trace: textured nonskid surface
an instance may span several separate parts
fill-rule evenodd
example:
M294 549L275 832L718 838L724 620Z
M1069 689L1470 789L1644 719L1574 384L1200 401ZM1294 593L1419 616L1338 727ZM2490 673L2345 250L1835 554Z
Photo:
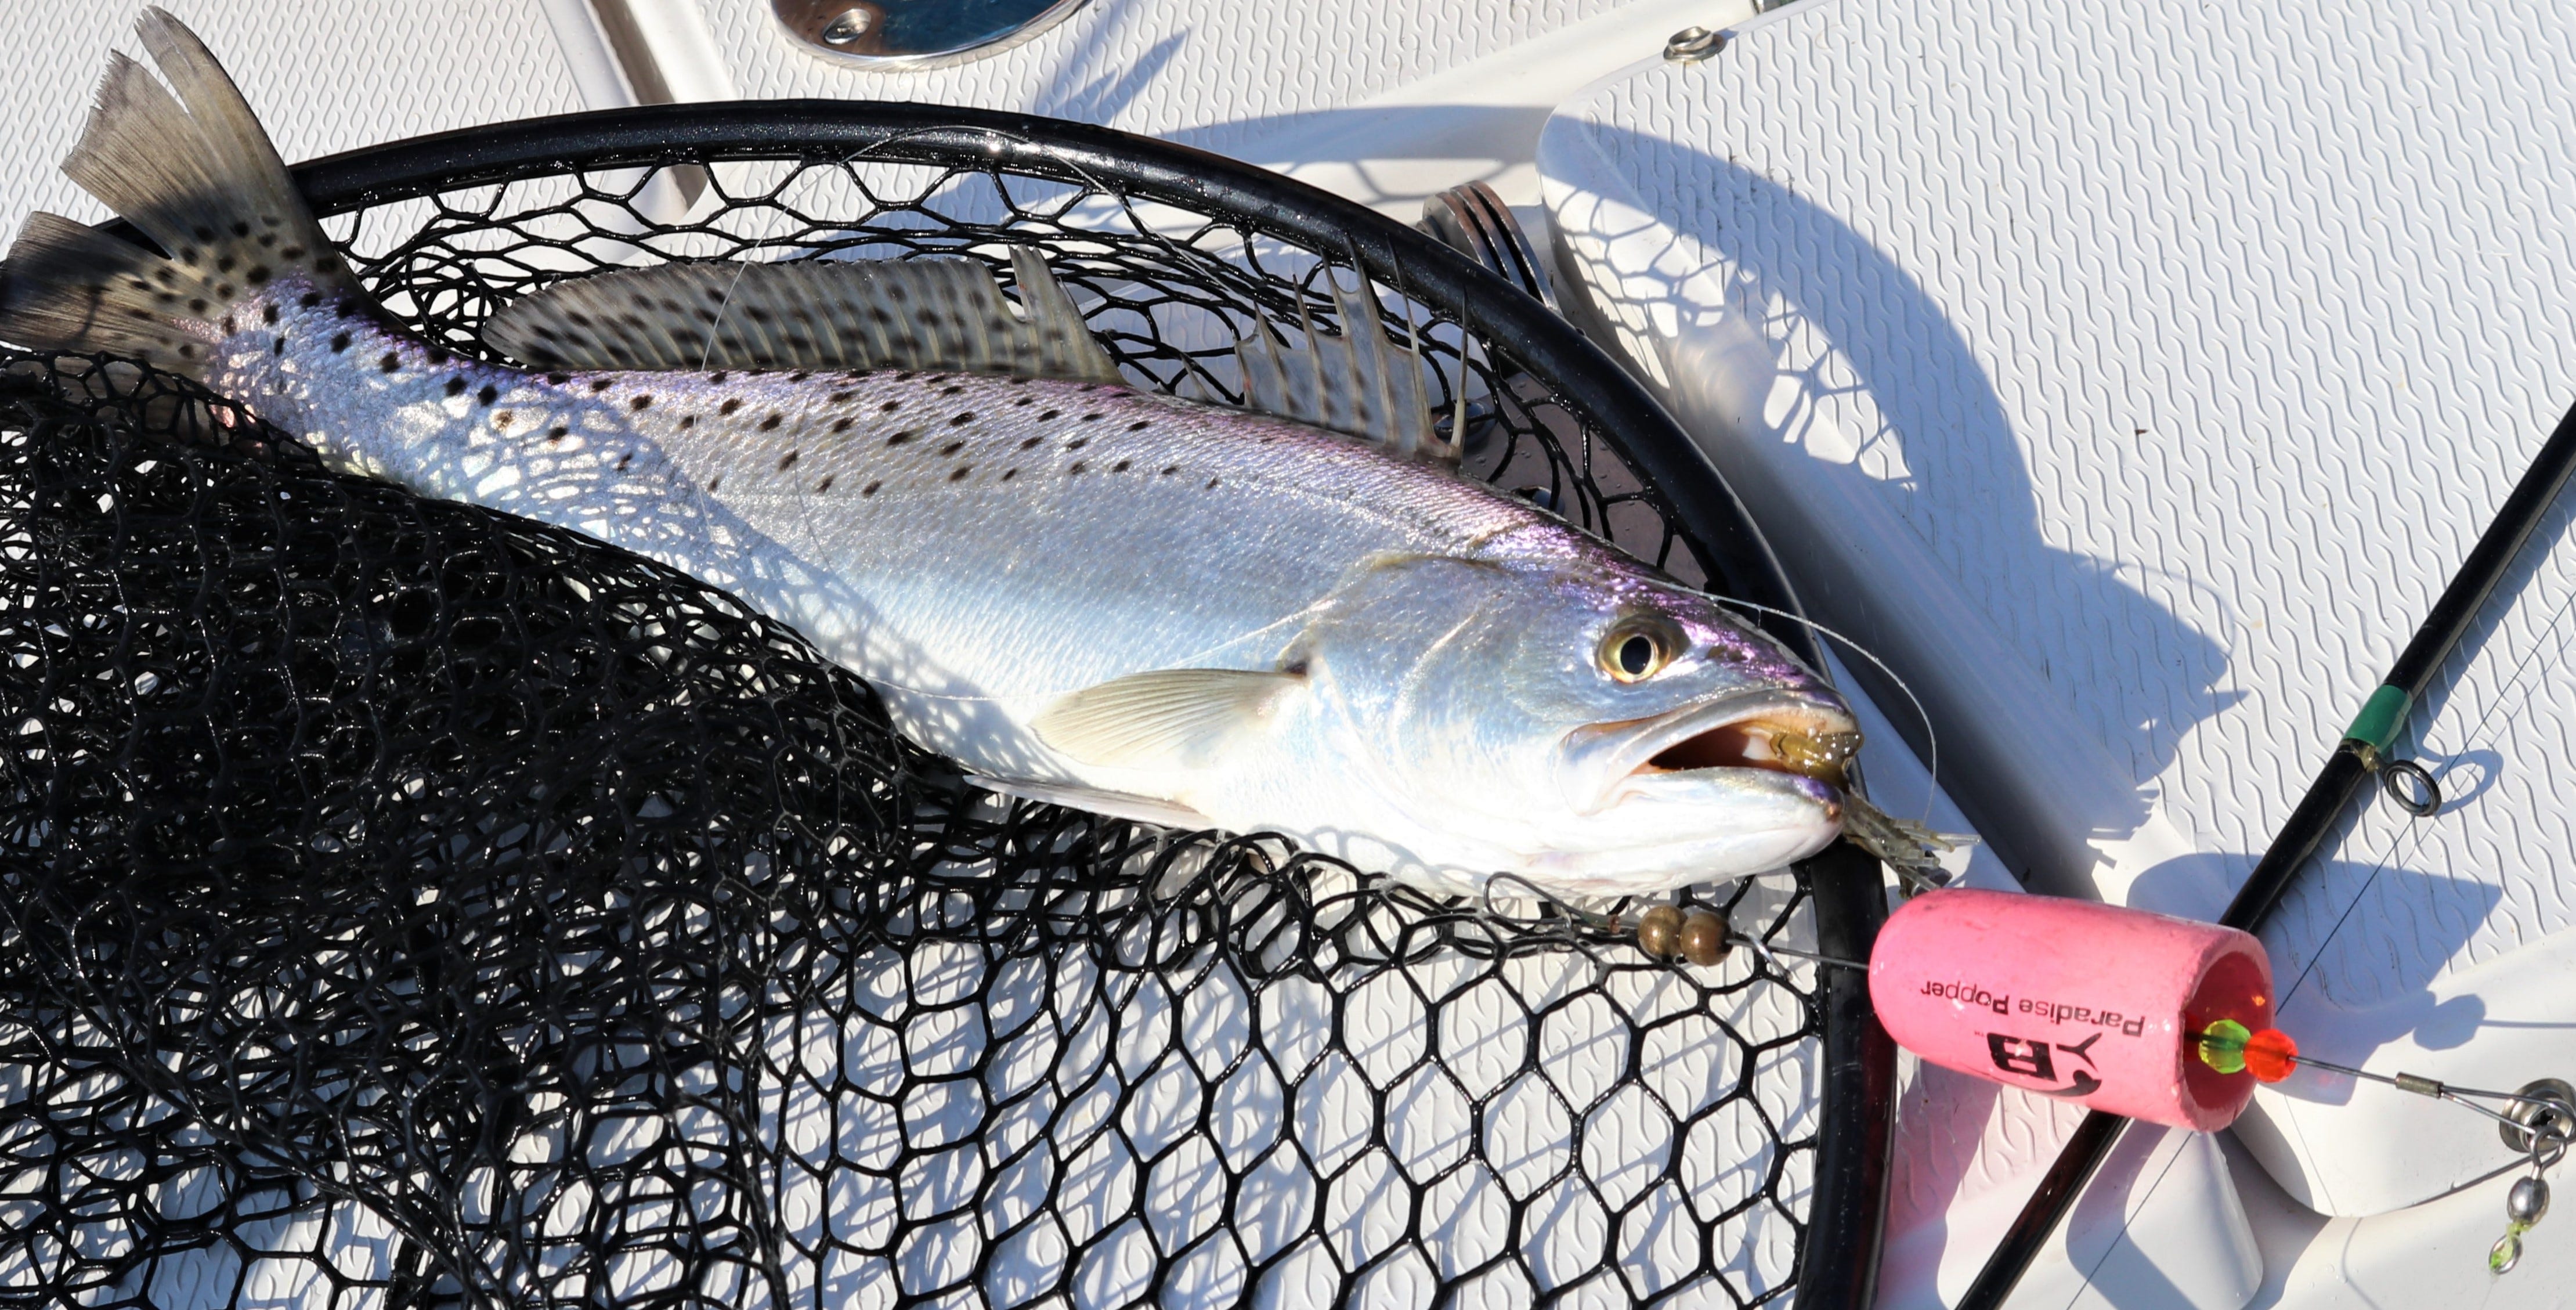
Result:
M1977 680L2044 702L2113 756L2116 806L2074 815L2106 849L2140 823L2172 824L2177 842L2108 886L2213 917L2576 394L2576 233L2555 162L2576 149L2576 113L2553 95L2576 53L2559 9L2529 2L2459 11L2328 4L2185 7L1840 0L1796 7L1743 32L1717 60L1642 72L1566 109L1548 130L1555 159L1622 182L1642 258L1619 304L1645 341L1743 331L1734 439L1886 521L1961 603L1937 644L1955 653L1988 636L2026 662L2027 677L1938 656L1903 669L1918 687ZM2417 709L2399 748L2443 776L2448 808L2423 823L2375 798L2349 818L2267 927L2288 1029L2324 1058L2481 1086L2517 1086L2563 1059L2567 989L2512 981L2502 971L2563 957L2575 919L2562 762L2576 725L2563 679L2576 596L2562 504ZM2240 1137L2281 1116L2259 1158L2317 1208L2362 1215L2413 1203L2511 1163L2490 1127L2441 1104L2310 1077L2261 1093ZM1966 1231L1961 1201L2048 1159L2071 1116L2031 1106L1996 1115L1991 1136L1899 1146L1892 1229ZM2016 736L1994 743L2056 804L2081 795L2065 755ZM1596 253L1626 236L1566 205L1556 217ZM1963 754L1988 722L1943 722L1943 747ZM1904 604L1885 592L1836 598L1858 609ZM2548 1284L2512 1281L2498 1295L2549 1295Z
M575 535L325 472L302 450L168 382L42 359L17 364L0 409L0 1137L0 1301L73 1305L624 1305L1417 1304L1756 1304L1789 1291L1815 1162L1815 978L1736 956L1714 971L1658 965L1603 939L1427 900L1265 841L1220 842L961 792L939 764L892 736L867 688L784 629L686 577ZM436 337L467 349L500 270L538 281L617 249L584 214L620 211L614 187L496 188L372 213L351 230L359 272ZM1574 515L1685 565L1608 450L1516 399L1486 476L1540 479ZM1096 327L1138 379L1186 378L1196 358L1168 329L1180 273L1116 259L1166 258L1161 239L1087 246ZM855 242L867 206L801 213L792 169L742 206L775 249ZM968 179L933 175L887 207L913 250L977 236ZM1738 930L1808 941L1809 900L1795 880L1770 878L1724 890Z

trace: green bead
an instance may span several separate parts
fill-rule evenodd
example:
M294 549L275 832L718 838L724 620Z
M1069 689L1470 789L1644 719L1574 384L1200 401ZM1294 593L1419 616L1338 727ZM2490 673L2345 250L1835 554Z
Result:
M2236 1074L2246 1067L2244 1052L2251 1033L2245 1026L2233 1020L2222 1019L2210 1024L2198 1041L2198 1056L2207 1066L2222 1074Z
M2520 1225L2509 1225L2507 1233L2491 1247L2488 1260L2491 1272L2498 1275L2509 1272L2518 1263L2523 1247L2521 1234L2525 1229Z

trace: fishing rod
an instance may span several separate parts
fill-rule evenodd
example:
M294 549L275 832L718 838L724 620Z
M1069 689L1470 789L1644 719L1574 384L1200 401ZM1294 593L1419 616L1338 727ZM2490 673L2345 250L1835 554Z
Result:
M2472 623L2576 469L2576 409L2571 409L2548 439L2304 794L2218 922L2225 927L2258 933L2300 869L2311 859L2364 782L2379 774L2393 797L2418 818L2437 810L2440 798L2421 768L2386 756L2415 703ZM2128 1119L2098 1110L2088 1112L1954 1310L1999 1310L2109 1153ZM2517 1182L2507 1242L2515 1242L2526 1223L2515 1207L2527 1189ZM2421 1090L2400 1079L2388 1079L2405 1090Z

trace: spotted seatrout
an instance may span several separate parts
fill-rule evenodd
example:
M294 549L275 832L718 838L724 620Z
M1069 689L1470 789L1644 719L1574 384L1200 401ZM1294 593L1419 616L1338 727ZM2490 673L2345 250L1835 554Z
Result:
M1180 826L1272 831L1439 891L1472 892L1500 872L1562 894L1644 893L1780 867L1832 841L1842 818L1841 767L1858 739L1846 704L1807 668L1704 596L1677 586L1539 509L1455 476L1431 448L1418 359L1394 350L1367 296L1345 293L1342 335L1239 350L1254 399L1303 419L1175 399L1125 386L1041 261L1012 253L1012 302L980 263L702 265L622 272L567 284L504 311L489 337L529 369L455 356L407 333L374 305L334 254L241 96L194 34L155 9L140 31L169 85L114 56L86 134L64 169L167 251L167 257L45 213L30 217L0 273L0 336L30 347L119 353L195 376L348 470L570 528L681 568L790 623L878 688L900 730L1004 790Z

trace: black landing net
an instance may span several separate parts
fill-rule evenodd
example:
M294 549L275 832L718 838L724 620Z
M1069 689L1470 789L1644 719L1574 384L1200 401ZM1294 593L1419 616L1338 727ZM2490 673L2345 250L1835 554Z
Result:
M1676 967L1529 905L1503 916L1431 899L1264 839L1217 840L961 792L949 770L892 734L870 690L781 625L674 571L567 532L325 471L303 448L177 380L86 360L7 356L0 407L0 1304L84 1306L798 1306L1782 1303L1808 1268L1816 1305L1847 1297L1873 1257L1887 1055L1841 982L1735 955L1716 970ZM1470 472L1528 492L1682 577L1745 586L1746 536L1670 451L1641 459L1635 442L1681 440L1622 378L1576 377L1581 344L1462 263L1293 187L1105 132L887 105L569 119L390 147L301 170L360 275L420 331L461 352L492 308L558 277L659 258L887 257L1039 246L1138 384L1227 396L1233 334L1331 310L1322 278L1372 272L1391 319L1472 400ZM1865 951L1875 867L1864 886L1775 877L1703 893L1743 933Z

